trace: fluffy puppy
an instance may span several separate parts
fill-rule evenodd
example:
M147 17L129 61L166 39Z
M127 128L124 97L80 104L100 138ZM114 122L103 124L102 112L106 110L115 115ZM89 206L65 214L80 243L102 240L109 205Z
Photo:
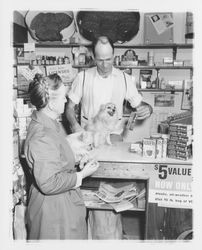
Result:
M77 163L79 163L81 159L85 156L90 156L90 152L92 149L90 143L84 142L82 132L76 132L78 133L74 133L67 136L66 138L74 154L76 164Z
M105 144L111 145L110 137L110 133L114 130L118 122L118 116L116 106L112 103L106 103L108 104L101 105L99 110L96 116L92 119L89 122L85 127L86 132L87 131L86 135L84 132L84 136L83 138L85 142L85 137L86 137L88 141L90 137L92 141L92 145L95 147Z

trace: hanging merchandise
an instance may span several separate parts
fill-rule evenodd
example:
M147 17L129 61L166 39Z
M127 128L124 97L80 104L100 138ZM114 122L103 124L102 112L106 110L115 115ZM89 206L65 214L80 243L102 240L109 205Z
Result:
M114 43L116 42L123 43L129 41L136 36L139 30L140 16L139 12L121 12L99 11L79 11L77 15L76 19L80 35L81 34L86 40L93 41L96 37L104 35L108 36Z
M28 11L25 16L25 22L32 38L37 41L63 41L64 43L69 42L69 38L74 34L75 30L75 25L73 16L73 12L69 11L63 12L46 12L32 11Z

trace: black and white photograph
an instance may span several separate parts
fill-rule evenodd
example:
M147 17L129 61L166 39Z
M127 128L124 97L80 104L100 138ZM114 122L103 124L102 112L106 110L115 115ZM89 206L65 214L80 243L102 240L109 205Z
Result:
M195 109L195 60L194 56L196 36L195 20L197 16L193 10L187 7L181 10L152 8L138 8L133 4L125 8L73 7L67 4L62 7L58 4L58 8L46 5L32 8L27 4L9 8L9 42L7 50L11 56L7 62L9 71L8 128L11 140L6 141L10 148L7 155L8 161L2 165L10 177L4 189L8 195L7 222L9 245L6 249L21 249L18 243L24 243L23 247L43 243L50 244L50 248L45 246L41 249L52 249L62 242L65 248L77 243L90 249L87 244L96 243L101 249L111 243L110 248L129 243L129 247L154 247L153 243L161 247L174 247L178 243L182 249L190 249L196 238L195 205L199 200L195 195L196 190L195 179L195 142L200 136L196 135ZM6 110L6 102L1 107Z

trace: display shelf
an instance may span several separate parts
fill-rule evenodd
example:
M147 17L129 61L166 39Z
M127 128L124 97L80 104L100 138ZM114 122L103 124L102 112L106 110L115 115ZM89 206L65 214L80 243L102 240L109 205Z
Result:
M158 70L163 69L180 70L178 69L187 70L193 70L193 66L114 66L115 68L124 69L154 69ZM72 65L73 68L90 68L96 66L95 64L90 64L92 65ZM19 64L13 64L13 67L22 66L28 66L31 64L27 63L21 63ZM66 65L64 64L42 64L40 65L31 65L34 66L47 66L62 65Z
M72 67L75 68L81 69L84 68L89 68L97 66L95 64L85 65L74 65L73 63Z
M38 48L67 48L83 46L88 47L92 45L90 44L86 44L70 43L72 44L68 43L67 44L62 42L35 42L35 47ZM24 47L24 43L15 43L14 42L13 47L18 48Z
M115 68L124 69L153 69L158 70L163 69L180 70L178 69L187 70L192 70L193 68L193 66L114 66ZM94 66L96 65L72 65L73 68L89 68Z
M38 64L34 65L31 63L16 63L18 64L13 64L13 67L22 66L31 66L29 65L34 66L53 66L66 65L70 65L68 64Z
M193 48L193 44L184 44L186 43L179 44L175 43L169 44L129 44L119 44L115 43L114 46L116 48L125 48L144 49L148 48L151 49L191 49ZM90 47L93 45L90 43L86 44L78 43L66 43L66 44L62 42L37 42L39 43L35 43L35 46L39 48L62 48L77 47L81 46ZM18 48L19 47L23 47L24 45L24 43L14 43L13 46L14 47Z
M147 88L149 89L144 89L138 88L138 91L145 92L182 92L185 90L183 89L157 89L149 88L151 89Z
M116 68L123 69L128 69L126 68L131 69L154 69L156 70L165 69L176 70L174 69L179 70L179 69L186 70L192 70L193 68L193 66L170 66L164 65L166 66L162 65L164 66L115 66Z

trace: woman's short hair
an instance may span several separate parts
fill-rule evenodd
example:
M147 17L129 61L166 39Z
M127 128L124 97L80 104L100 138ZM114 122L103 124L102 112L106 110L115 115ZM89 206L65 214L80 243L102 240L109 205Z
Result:
M112 49L114 53L114 45L112 40L106 36L100 36L96 37L93 41L92 46L92 51L95 58L95 48L98 42L102 42L100 43L105 44L109 43L112 48Z
M33 80L30 82L28 91L30 96L30 100L32 104L36 107L37 110L39 110L43 108L48 104L49 96L49 90L56 90L62 85L62 81L61 77L58 74L54 73L56 74L51 74L46 77L40 74L36 74ZM48 80L49 78L50 80L50 81Z

